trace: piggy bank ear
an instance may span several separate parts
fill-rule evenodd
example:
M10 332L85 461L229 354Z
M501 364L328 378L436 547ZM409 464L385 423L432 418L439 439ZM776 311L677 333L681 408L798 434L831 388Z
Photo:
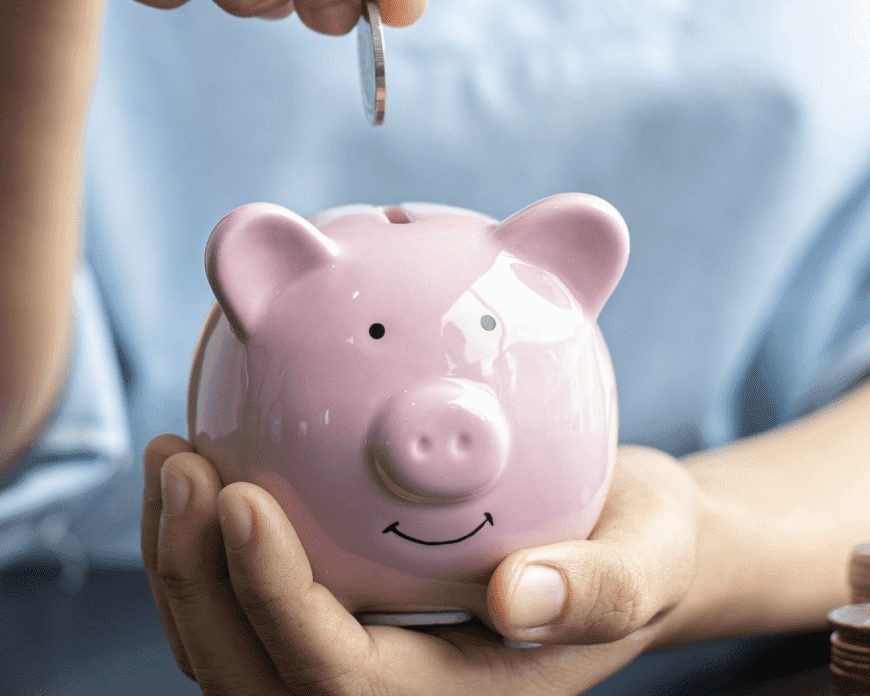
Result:
M267 312L271 301L277 294L313 270L330 263L338 253L337 246L306 220L281 206L263 203L253 203L237 208L222 219L214 229L207 244L205 262L207 277L218 301L238 337L243 340L252 335Z
M552 272L565 284L593 319L597 317L622 275L628 258L629 242L626 224L616 209L604 200L587 194L568 193L549 197L531 205L510 217L498 226L495 232L503 248L518 257Z

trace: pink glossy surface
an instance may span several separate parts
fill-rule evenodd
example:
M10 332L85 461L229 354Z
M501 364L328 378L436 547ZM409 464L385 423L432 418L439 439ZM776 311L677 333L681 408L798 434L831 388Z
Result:
M506 465L509 441L509 427L496 395L490 390L470 380L443 379L418 388L403 390L393 396L374 418L368 438L368 460L380 474L385 485L402 498L416 502L445 503L462 500L481 494L498 480Z
M210 239L206 256L207 273L218 300L207 320L193 366L188 421L195 448L216 463L225 481L248 480L266 487L285 508L310 556L316 577L353 611L419 611L465 607L485 620L485 581L498 562L513 550L588 535L597 520L609 483L616 447L617 407L612 367L595 318L623 272L628 252L628 236L619 213L598 198L567 193L543 200L501 223L469 211L424 204L395 207L348 206L314 216L312 223L269 203L244 206L221 220Z

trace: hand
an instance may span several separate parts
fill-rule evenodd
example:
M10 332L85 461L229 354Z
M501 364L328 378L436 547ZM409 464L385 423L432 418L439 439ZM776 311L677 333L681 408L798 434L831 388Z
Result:
M214 467L179 437L161 435L146 450L142 546L154 596L180 669L197 681L204 694L226 696L238 694L419 695L577 694L612 674L640 654L656 636L658 623L644 628L643 623L678 601L691 576L694 540L691 483L675 462L661 453L634 449L621 452L610 499L592 539L529 550L512 555L499 566L490 586L491 609L501 630L518 640L594 642L608 639L609 644L589 646L549 645L528 651L504 646L499 636L476 624L413 631L390 627L362 627L324 587L313 581L310 566L293 528L274 499L261 488L241 482L223 488ZM516 602L513 577L520 565L529 560L545 562L569 580L563 615L544 629L520 630L515 625L534 613Z
M588 540L572 541L520 551L506 558L493 573L488 590L489 610L498 631L509 639L526 642L584 644L614 642L644 627L659 623L686 597L695 574L700 493L693 479L681 464L663 452L641 447L620 447L614 477L602 514ZM532 568L528 577L522 571Z
M294 7L301 20L313 30L323 33L337 35L348 33L356 24L361 14L362 0L280 0L213 0L226 12L241 17L254 17L279 18L286 17L294 11ZM390 26L401 27L407 26L417 21L425 10L428 0L380 0L379 5L383 21ZM189 0L140 0L143 4L162 9L173 9L186 4Z

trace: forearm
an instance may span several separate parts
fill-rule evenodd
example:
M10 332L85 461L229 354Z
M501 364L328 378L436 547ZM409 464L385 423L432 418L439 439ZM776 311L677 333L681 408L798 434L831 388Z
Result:
M39 0L4 3L0 7L0 170L0 323L3 347L0 363L0 473L33 436L52 406L64 378L70 343L72 310L71 283L77 259L82 135L97 52L102 0Z
M662 623L658 645L669 645L728 635L823 629L826 610L848 601L847 562L850 548L856 543L870 539L870 385L865 385L826 409L787 426L721 449L691 456L685 462L702 492L697 574L688 596Z

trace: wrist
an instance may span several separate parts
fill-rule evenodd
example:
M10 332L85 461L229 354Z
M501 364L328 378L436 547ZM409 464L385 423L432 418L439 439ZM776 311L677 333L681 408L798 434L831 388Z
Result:
M651 648L657 649L726 636L762 632L774 623L770 614L777 595L776 579L757 559L765 557L765 549L776 535L771 533L772 521L757 511L748 509L737 501L719 495L695 476L698 487L698 526L695 571L688 591L682 600L660 620Z

